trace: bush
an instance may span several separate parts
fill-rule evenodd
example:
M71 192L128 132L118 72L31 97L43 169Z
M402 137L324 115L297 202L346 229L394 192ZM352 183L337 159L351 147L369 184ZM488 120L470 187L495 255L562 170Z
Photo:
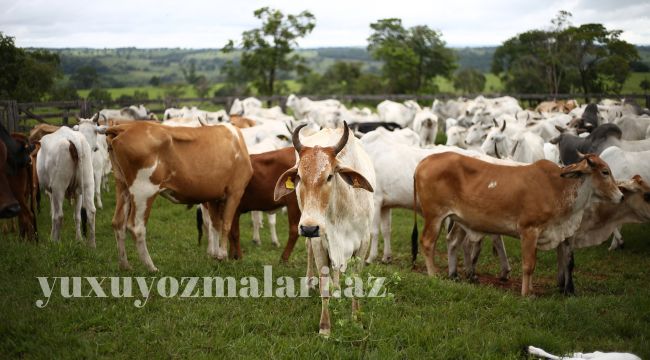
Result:
M112 101L112 97L111 95L107 90L99 88L92 88L87 97L88 100L98 101L103 103L107 103Z

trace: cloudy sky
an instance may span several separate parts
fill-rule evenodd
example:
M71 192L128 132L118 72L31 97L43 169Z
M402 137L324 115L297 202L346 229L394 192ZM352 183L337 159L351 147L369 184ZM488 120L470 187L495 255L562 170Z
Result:
M369 24L379 19L391 17L401 18L406 26L425 24L442 32L444 40L451 46L497 45L506 39L529 29L549 27L551 18L562 8L573 13L572 23L576 25L592 22L602 23L609 29L623 29L623 38L629 42L641 45L650 45L650 0L567 0L557 1L471 0L402 0L396 1L336 0L302 1L280 0L262 1L246 0L180 1L158 0L88 0L84 1L50 0L0 0L0 31L15 38L18 45L24 47L83 47L104 48L134 46L144 48L160 47L211 48L222 47L228 39L239 39L242 31L258 26L259 22L251 15L255 9L265 6L279 9L286 13L298 13L306 8L314 14L317 22L315 30L298 44L304 48L327 46L365 46L370 33Z

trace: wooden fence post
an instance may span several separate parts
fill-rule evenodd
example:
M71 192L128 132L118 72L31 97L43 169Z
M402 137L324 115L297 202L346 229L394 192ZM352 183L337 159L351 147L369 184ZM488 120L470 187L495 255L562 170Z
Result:
M6 113L7 117L7 130L10 132L14 132L18 131L19 115L17 101L13 100L9 100L7 105L7 109Z

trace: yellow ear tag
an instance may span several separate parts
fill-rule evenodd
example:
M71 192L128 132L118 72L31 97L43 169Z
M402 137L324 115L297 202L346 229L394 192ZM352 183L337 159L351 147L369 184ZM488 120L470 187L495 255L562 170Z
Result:
M288 177L285 183L285 187L288 189L294 189L295 187L295 186L294 182L293 182L291 177Z

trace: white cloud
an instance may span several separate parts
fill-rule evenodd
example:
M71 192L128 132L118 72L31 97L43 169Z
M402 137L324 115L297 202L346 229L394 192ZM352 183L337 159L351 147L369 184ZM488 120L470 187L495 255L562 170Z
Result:
M424 24L441 31L448 44L456 46L471 45L496 45L518 33L534 28L547 28L551 19L561 8L574 13L573 24L599 22L611 29L624 29L623 38L635 44L650 44L650 2L637 0L623 0L617 1L553 0L549 2L460 0L456 1L349 1L333 0L307 1L273 0L265 2L249 0L236 2L219 0L213 1L186 0L182 1L128 0L71 1L25 0L18 1L0 0L0 31L15 37L19 46L50 47L118 47L123 46L156 47L214 48L223 46L228 39L239 39L242 31L258 26L259 22L252 16L255 9L264 6L281 9L284 13L297 13L308 8L316 17L317 24L313 33L300 41L300 47L333 46L365 46L370 32L369 24L381 18L400 17L406 26Z

